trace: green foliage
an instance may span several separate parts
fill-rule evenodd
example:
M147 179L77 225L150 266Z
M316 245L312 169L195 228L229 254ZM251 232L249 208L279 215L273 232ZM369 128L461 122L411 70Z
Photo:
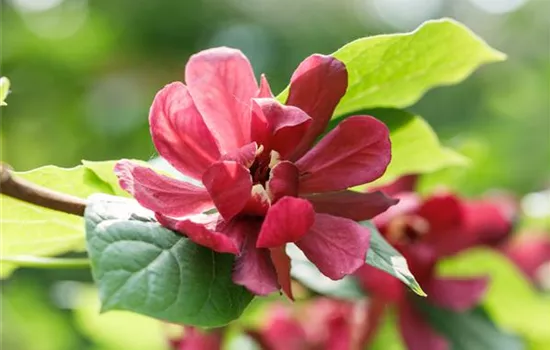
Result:
M124 198L102 195L91 196L85 215L88 249L92 264L92 272L98 286L103 311L112 310L128 310L171 322L207 327L222 326L239 317L253 297L244 287L233 284L231 277L233 256L228 254L218 254L204 247L199 246L180 235L162 227L155 221L152 213L139 206L133 201Z
M412 291L421 296L427 296L415 279L408 267L405 258L386 241L378 231L375 226L368 221L362 221L362 225L369 228L371 233L370 247L366 259L366 263L388 273L397 278L410 288Z
M424 301L418 301L422 311L427 317L432 326L449 342L453 350L522 350L525 348L520 339L505 332L494 325L482 309L478 308L462 312L455 312L435 307Z
M0 77L0 106L6 106L5 100L7 96L9 91L10 83L9 79L5 77Z
M437 86L454 84L463 80L482 64L504 60L506 56L490 47L465 26L451 19L441 19L426 22L411 33L374 36L355 40L332 54L346 64L349 74L348 90L335 112L336 117L344 114L367 108L385 107L404 108L413 104L429 89Z
M0 230L2 234L2 243L0 247L1 262L0 269L0 277L5 278L19 265L15 262L21 256L36 256L41 257L58 255L73 251L85 251L85 242L83 221L80 217L40 207L5 196L0 194L0 205L2 209L2 215L0 219ZM112 189L92 172L82 166L66 169L53 166L46 166L26 172L15 172L13 175L56 191L73 195L81 198L85 198L94 193L100 192L112 194Z
M549 344L550 338L550 300L540 295L512 262L498 252L485 248L475 248L442 262L438 267L442 274L452 276L488 275L491 279L490 286L482 305L495 323L504 328L515 332L531 341Z

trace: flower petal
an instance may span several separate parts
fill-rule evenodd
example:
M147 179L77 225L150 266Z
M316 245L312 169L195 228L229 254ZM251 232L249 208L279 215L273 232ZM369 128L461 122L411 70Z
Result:
M329 56L315 54L305 59L298 67L294 73L291 80L289 95L285 105L295 106L301 109L313 119L312 124L295 150L289 158L291 160L295 160L301 157L311 146L318 136L322 134L326 128L334 110L340 100L344 95L347 89L348 77L345 65L336 58Z
M269 150L274 150L278 152L282 159L286 159L302 139L311 122L311 118L303 111L296 107L283 105L276 100L271 98L260 98L253 100L253 104L258 105L253 108L254 119L259 120L264 119L267 123L267 130L269 134L266 138L265 134L261 140L253 140L262 143ZM252 129L253 136L257 133ZM263 118L257 115L263 113Z
M200 213L214 206L206 189L166 176L157 173L149 168L137 165L128 160L121 160L116 165L114 169L115 173L119 179L120 186L129 193L143 206L153 211L172 216L185 216Z
M526 233L515 237L502 247L503 252L522 270L524 274L530 278L535 283L539 282L540 272L542 267L545 263L550 262L550 238L547 233L542 231L538 233L536 232Z
M252 184L252 180L247 168L237 162L231 161L224 161L213 164L204 174L202 180L216 207L224 219L228 221L240 212L245 206L251 196Z
M399 324L400 330L408 350L448 350L449 346L445 338L436 333L431 327L413 307L407 303L402 303L398 310Z
M406 175L399 178L393 182L389 184L384 186L371 189L371 191L378 190L383 192L389 196L391 196L402 193L407 192L414 192L416 186L418 181L418 175Z
M502 203L494 202L490 200L479 200L475 201L468 201L463 204L466 230L469 236L475 237L477 242L472 242L472 244L478 243L495 245L503 241L508 237L512 230L514 225L514 215L508 216ZM502 201L506 201L503 197Z
M391 159L389 132L386 126L381 122L369 116L354 116L346 119L330 132L305 155L296 162L301 174L300 193L311 193L335 191L370 182L380 177L385 171Z
M385 302L397 303L403 300L406 294L406 290L401 281L387 273L370 265L364 264L361 268L356 271L354 275L355 275L362 289L378 300L382 300Z
M243 286L256 295L267 295L273 292L278 291L280 287L278 281L276 270L271 260L270 254L268 249L260 248L256 248L256 241L257 233L260 228L261 221L248 223L246 237L241 255L236 258L235 263L234 270L232 278L234 283Z
M216 141L204 122L193 101L185 85L179 81L166 86L156 95L150 111L149 122L153 142L159 154L183 174L199 179L208 166L217 161L220 155Z
M223 152L227 152L240 147L250 142L250 99L256 96L258 88L251 65L247 58L238 50L224 47L205 50L192 56L186 65L185 76L192 97L206 124L213 132Z
M269 249L272 262L275 268L279 284L280 284L281 288L285 294L290 300L294 300L291 285L291 262L289 257L285 251L285 245L280 247L274 248Z
M274 96L271 89L265 74L261 74L260 82L260 86L258 91L256 97L261 98L273 98Z
M243 238L242 228L234 223L226 223L219 214L206 215L202 214L189 217L185 219L177 219L157 214L157 220L164 226L181 233L188 237L193 242L211 249L217 252L225 253L240 254Z
M275 248L290 242L295 242L301 239L308 231L313 224L314 220L314 213L313 206L306 200L293 197L283 197L269 209L261 227L256 246L259 248Z
M299 241L296 244L304 253L309 260L318 267L321 272L326 276L334 280L340 279L347 275L352 273L364 264L369 246L370 238L370 231L366 228L351 220L326 214L316 214L314 223L307 234Z
M225 154L221 158L221 160L231 160L241 164L247 168L250 168L254 161L258 152L258 147L256 142L252 142L230 152Z
M479 277L475 278L433 278L426 286L429 301L436 305L456 311L465 311L477 305L481 300L487 289L489 280L487 277Z
M271 204L270 198L267 192L261 184L257 184L252 187L251 196L249 200L245 206L242 210L242 214L246 215L257 216L265 216Z
M368 220L385 211L390 207L398 203L398 200L388 197L383 193L379 191L371 193L364 193L347 190L343 191L333 192L304 196L313 204L316 213L325 213L358 221Z
M273 203L284 196L292 196L294 197L298 195L298 184L299 170L294 164L288 161L281 161L274 166L271 170L269 178L266 184L266 189Z

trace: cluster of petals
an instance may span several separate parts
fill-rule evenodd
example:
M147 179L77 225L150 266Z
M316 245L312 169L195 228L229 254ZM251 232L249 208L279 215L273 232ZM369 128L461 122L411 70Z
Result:
M177 338L169 340L170 349L175 350L222 350L223 338L224 333L222 328L210 330L204 330L190 326L183 326L183 334Z
M501 249L509 258L524 274L536 287L546 291L550 290L550 236L548 232L540 231L529 231L525 232L521 232L515 237L511 239L501 246Z
M177 82L167 85L157 94L151 107L149 120L152 139L159 154L191 181L184 181L166 176L127 160L120 161L115 168L121 186L143 206L153 211L161 224L185 235L194 242L218 252L236 255L232 281L260 296L282 289L290 298L290 261L284 250L287 243L295 243L328 278L339 279L353 272L363 265L369 245L370 232L355 221L370 219L397 202L380 192L366 193L352 192L348 188L373 181L383 174L391 158L389 132L384 124L370 116L350 116L316 142L325 131L334 110L347 89L347 72L343 63L331 56L313 55L304 60L293 74L285 105L275 99L264 75L258 85L249 62L240 51L228 48L214 48L193 55L186 64L185 83Z
M367 321L365 309L362 304L327 298L317 298L292 308L278 304L270 305L266 322L257 329L250 329L246 332L253 338L262 350L313 350L317 349L348 350L362 349L361 342L361 333Z
M489 283L487 277L458 278L437 276L434 269L437 261L474 246L506 237L512 228L512 221L503 210L501 206L488 200L466 201L447 193L437 194L425 199L420 198L407 187L415 184L408 178L388 187L385 191L400 199L399 203L374 219L374 223L387 240L406 258L411 271L428 295L427 301L433 305L459 312L467 310L477 305L481 300ZM450 349L447 341L425 321L422 313L417 310L413 297L399 280L370 266L366 265L355 273L362 287L372 296L372 304L369 310L372 325L376 324L375 319L382 317L382 311L388 304L397 305L399 327L408 349L415 350L443 350ZM403 189L402 184L407 184Z

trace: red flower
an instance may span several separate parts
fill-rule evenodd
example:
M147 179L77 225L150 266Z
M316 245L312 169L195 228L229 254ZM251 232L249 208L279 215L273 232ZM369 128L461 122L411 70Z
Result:
M267 323L258 330L248 330L247 333L253 337L263 350L314 350L318 349L335 350L349 350L360 349L359 342L360 331L366 321L365 308L358 304L326 298L319 298L293 308L286 307L277 304L270 307Z
M524 233L506 243L502 248L503 251L521 270L534 284L544 289L550 289L550 238L546 232L538 233Z
M374 219L374 223L387 240L399 250L407 260L410 270L428 294L428 302L441 307L457 311L462 311L475 306L483 296L488 281L485 277L469 278L444 278L436 276L434 270L436 263L440 258L449 256L480 243L484 238L505 236L511 228L511 222L500 212L499 207L486 201L477 202L462 201L450 194L435 195L423 201L412 193L400 193L400 203ZM388 304L395 304L398 310L399 326L405 342L410 350L436 350L449 348L446 340L437 334L423 319L422 314L417 311L402 283L395 278L370 266L366 265L356 272L360 282L374 299L374 304L379 306L370 308L372 313Z
M183 335L178 339L170 340L171 349L176 350L220 350L222 346L223 329L216 329L207 331L196 328L195 327L185 326Z
M186 85L179 82L169 84L156 95L150 113L150 126L153 142L159 153L178 170L200 184L185 182L162 175L126 160L119 162L115 169L122 187L134 196L141 205L155 212L160 223L184 234L195 242L219 252L236 254L233 281L260 296L282 288L291 298L289 269L290 261L284 250L286 242L294 242L326 276L336 280L353 272L364 263L369 244L369 231L354 221L369 219L396 203L381 193L353 193L346 188L375 180L383 174L390 160L390 144L388 130L384 124L369 116L348 117L314 146L314 141L323 133L337 104L347 89L347 73L344 64L331 56L313 55L303 61L292 76L287 105L282 105L274 99L264 75L258 88L250 63L240 51L227 48L217 48L201 52L191 57L186 67Z

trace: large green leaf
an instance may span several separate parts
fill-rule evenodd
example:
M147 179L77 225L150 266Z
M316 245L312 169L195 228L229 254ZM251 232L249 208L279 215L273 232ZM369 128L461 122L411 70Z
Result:
M0 248L0 277L7 277L18 265L16 261L20 260L26 256L36 256L40 257L57 255L72 251L84 251L85 247L84 227L82 218L40 207L5 196L0 194L1 215L0 220L1 241ZM51 166L46 166L26 172L14 172L14 176L19 177L45 187L61 192L84 198L96 192L112 193L111 187L104 183L92 172L81 166L68 169Z
M338 117L348 113L368 108L388 107L393 108L405 108L419 100L425 92L433 87L458 83L467 77L482 64L504 60L506 56L502 53L493 49L466 27L452 19L428 20L414 31L409 33L372 36L359 39L347 44L332 54L346 65L348 73L348 88L346 94L340 102L333 117ZM288 88L278 98L282 101L286 101Z
M366 259L366 263L388 273L397 278L401 281L417 294L421 296L427 296L418 283L409 269L405 258L386 241L375 227L368 221L364 221L360 224L369 228L371 233L370 246Z
M332 54L346 64L349 76L347 93L336 109L335 116L341 115L362 109L382 107L403 108L415 104L428 89L438 86L455 84L463 80L482 64L504 60L506 56L502 53L493 49L466 27L451 19L429 20L411 33L374 36L355 40Z
M390 135L392 147L392 159L388 168L383 176L369 186L385 184L394 180L401 176L409 174L419 174L430 173L445 168L455 166L463 166L468 164L468 159L452 150L441 145L433 129L420 117L404 111L396 109L375 109L363 111L365 114L372 115L386 124L390 131ZM338 120L334 120L332 125L336 124Z
M253 297L244 287L233 284L231 277L233 256L228 254L219 254L196 244L181 235L164 228L154 220L153 213L139 206L134 200L99 194L91 197L85 213L88 251L92 262L92 273L98 286L103 311L116 309L132 311L167 321L207 327L221 326L239 317Z
M518 338L498 328L494 325L486 314L483 309L479 308L474 309L463 312L455 312L435 307L424 301L419 301L421 312L425 314L433 328L446 338L453 350L520 350L525 349L523 342Z
M0 106L4 106L8 104L4 102L7 96L9 91L10 83L9 79L5 77L0 77Z
M535 342L550 344L550 299L542 297L512 262L498 252L485 248L476 248L444 261L438 266L440 274L454 276L488 275L491 279L490 287L483 302L483 306L497 324L505 328L513 331Z
M91 171L100 179L108 185L111 189L112 193L118 196L122 196L129 197L129 194L125 191L121 189L118 183L118 179L114 172L114 167L117 161L92 161L82 160L83 166ZM148 163L142 162L146 165Z

